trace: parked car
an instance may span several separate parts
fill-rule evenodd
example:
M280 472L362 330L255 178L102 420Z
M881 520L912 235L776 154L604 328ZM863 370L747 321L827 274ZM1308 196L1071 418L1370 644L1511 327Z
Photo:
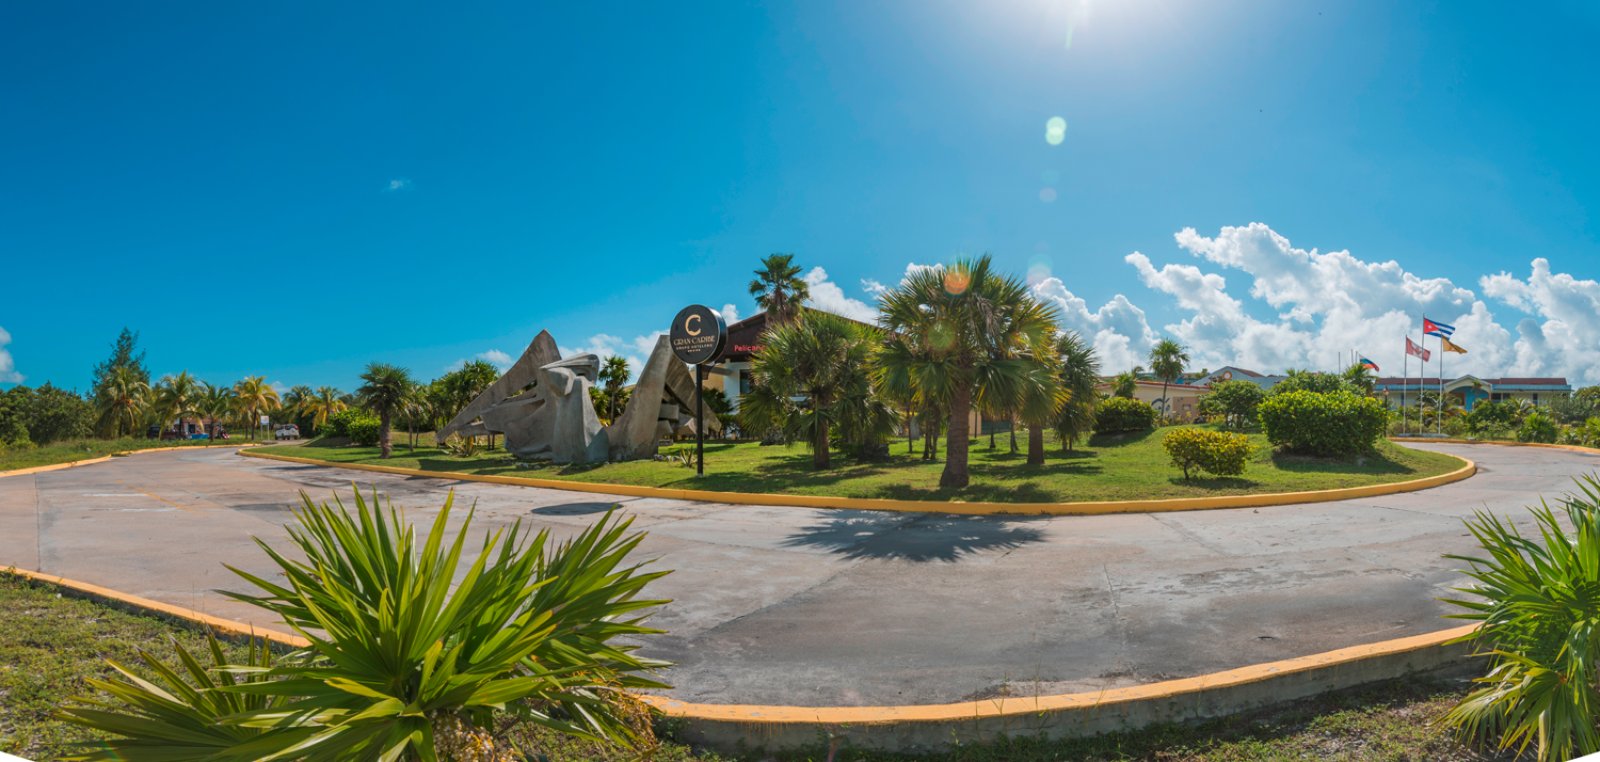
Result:
M286 424L277 427L275 430L275 438L279 440L300 438L300 433L297 424Z

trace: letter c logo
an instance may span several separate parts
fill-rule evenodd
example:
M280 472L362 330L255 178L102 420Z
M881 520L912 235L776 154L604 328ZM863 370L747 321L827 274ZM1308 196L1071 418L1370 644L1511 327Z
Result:
M701 334L701 330L693 326L699 323L702 316L697 313L689 315L686 319L684 325L685 332L690 336L697 336Z

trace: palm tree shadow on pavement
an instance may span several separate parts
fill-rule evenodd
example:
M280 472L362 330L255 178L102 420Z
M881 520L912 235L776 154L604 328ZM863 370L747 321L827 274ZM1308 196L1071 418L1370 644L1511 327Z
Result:
M933 561L956 562L968 556L991 551L1006 551L1044 540L1040 528L1016 524L1039 521L1043 518L967 516L940 514L925 514L912 517L886 514L882 516L835 517L802 529L785 539L784 546L822 548L848 559L902 560L921 563Z

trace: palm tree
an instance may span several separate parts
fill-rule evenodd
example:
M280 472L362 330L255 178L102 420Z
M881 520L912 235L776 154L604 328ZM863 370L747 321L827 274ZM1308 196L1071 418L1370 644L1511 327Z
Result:
M1056 422L1056 428L1065 450L1069 451L1078 438L1092 430L1097 399L1099 361L1095 350L1077 332L1067 331L1058 336L1056 348L1059 359L1059 379L1069 399L1061 406Z
M1341 374L1341 378L1353 388L1362 394L1372 395L1375 388L1375 379L1367 365L1356 363L1350 366Z
M330 386L323 386L305 398L301 405L300 414L310 418L312 423L312 433L324 426L330 416L348 409L340 391Z
M890 390L916 389L920 399L940 405L949 416L945 463L939 486L947 488L965 488L970 482L968 463L969 417L979 390L998 399L1023 397L1016 391L1038 382L1042 351L1009 358L997 350L997 342L1018 336L1029 347L1042 347L1052 340L1057 328L1057 310L1032 298L1022 280L994 272L989 255L973 260L962 260L949 267L924 269L911 274L897 287L880 296L881 323L893 333L878 356L880 379Z
M1162 339L1153 346L1149 355L1152 372L1163 381L1162 401L1165 415L1170 416L1172 407L1168 398L1168 385L1182 376L1185 367L1190 358L1181 344L1171 339Z
M798 309L810 298L808 283L799 277L802 267L793 264L794 254L773 253L762 260L762 268L754 272L756 277L749 285L749 293L756 298L758 305L766 312L769 327L789 321L798 313Z
M95 399L99 416L97 424L101 431L107 433L114 438L134 433L148 406L151 390L138 369L130 366L118 366L107 371L96 392Z
M182 434L182 421L186 418L200 418L199 408L202 391L199 382L185 370L177 374L165 377L158 385L154 397L153 411L162 419L162 430L166 431L168 427L175 419L178 423Z
M1029 427L1027 461L1028 465L1043 465L1045 461L1044 442L1044 429L1055 422L1062 406L1070 400L1070 395L1061 383L1054 359L1049 357L1041 357L1037 366L1029 372L1036 377L1024 386L1025 392L1017 409L1023 423Z
M827 313L807 312L795 321L768 328L764 334L764 347L752 359L752 370L780 397L804 397L804 401L785 426L797 438L804 438L812 449L814 469L821 470L830 467L830 426L838 421L842 411L837 407L849 389L848 377L854 369L865 368L869 350L867 343L849 320Z
M380 457L387 460L392 454L391 430L393 417L402 411L413 392L414 385L408 370L390 364L374 362L369 364L360 378L364 383L356 392L363 405L377 414L379 418Z
M280 398L278 392L266 383L264 376L252 376L240 380L234 386L238 407L241 412L247 415L252 439L254 439L260 422L260 414L277 409L280 405Z
M198 412L208 420L208 434L212 439L216 439L219 420L231 415L237 411L237 397L229 387L204 384L197 406Z
M615 421L618 407L624 404L624 388L631 374L627 359L623 357L613 355L605 358L598 376L603 384L603 394L607 409L607 423Z

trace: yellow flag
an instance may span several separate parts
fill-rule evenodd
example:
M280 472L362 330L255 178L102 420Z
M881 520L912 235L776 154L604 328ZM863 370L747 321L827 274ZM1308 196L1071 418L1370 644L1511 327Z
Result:
M1460 346L1452 342L1447 338L1441 338L1442 344L1442 350L1462 354L1466 354L1467 350Z

